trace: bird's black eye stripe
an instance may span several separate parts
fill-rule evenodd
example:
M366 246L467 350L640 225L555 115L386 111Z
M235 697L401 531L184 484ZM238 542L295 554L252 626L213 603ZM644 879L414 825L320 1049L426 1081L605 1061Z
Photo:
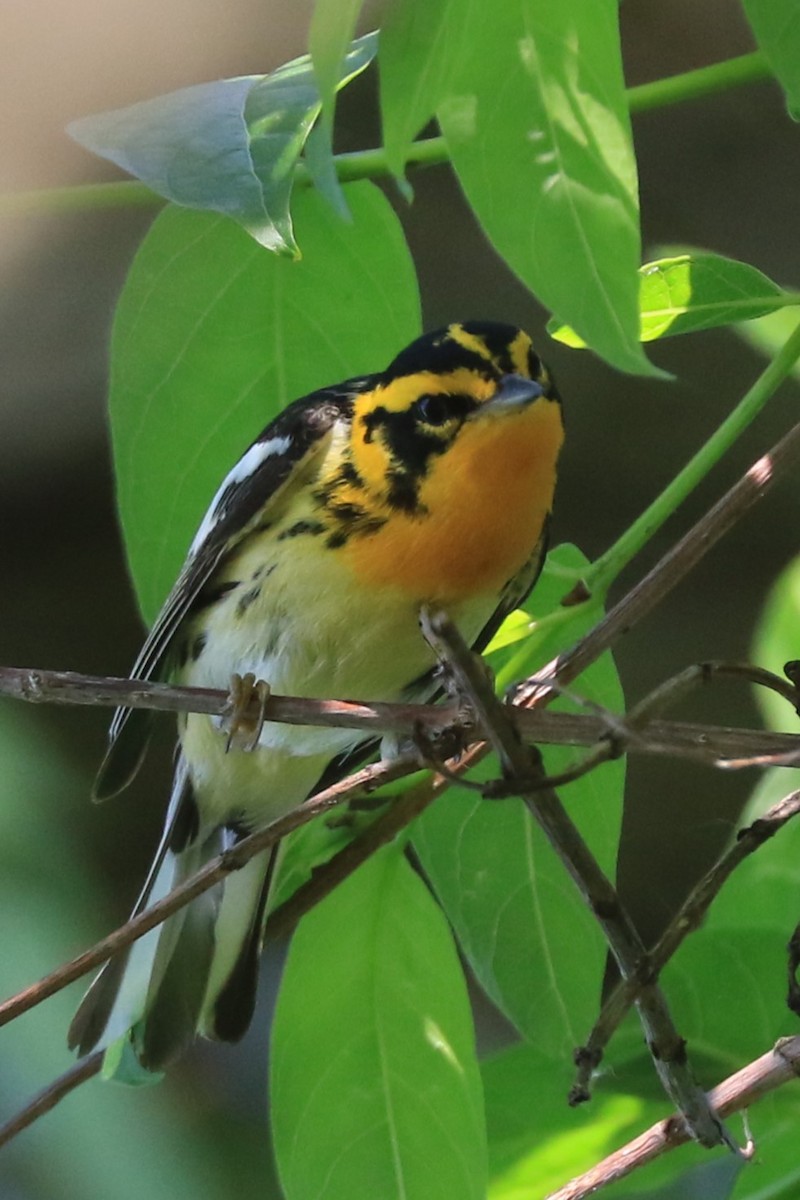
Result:
M470 397L460 394L452 394L436 393L423 395L416 401L414 406L416 414L421 421L430 426L438 426L443 425L454 419L463 418L475 405L475 401Z

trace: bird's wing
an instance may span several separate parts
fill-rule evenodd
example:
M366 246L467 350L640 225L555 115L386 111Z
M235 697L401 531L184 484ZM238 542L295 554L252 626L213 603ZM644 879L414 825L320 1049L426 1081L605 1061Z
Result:
M269 518L269 511L281 501L294 481L306 477L306 471L327 444L327 436L337 421L350 418L353 397L373 384L368 376L312 393L288 406L259 436L222 481L195 535L184 565L130 671L131 679L152 679L162 671L179 626L219 565L258 524ZM133 778L145 752L150 729L150 714L142 710L116 709L109 731L109 747L98 773L94 791L96 799L104 799L123 789Z

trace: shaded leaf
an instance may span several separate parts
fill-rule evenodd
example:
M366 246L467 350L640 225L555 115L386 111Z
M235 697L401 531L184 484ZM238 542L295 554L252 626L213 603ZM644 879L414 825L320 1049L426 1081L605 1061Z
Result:
M794 558L782 572L770 590L756 628L753 644L753 661L779 675L783 675L783 667L787 661L800 659L800 558ZM788 703L772 691L760 687L754 689L756 700L769 725L773 729L796 733L800 731L800 719Z
M743 0L744 9L759 45L785 91L789 113L796 120L800 119L800 7L795 0Z
M800 303L800 294L787 293L754 267L710 253L693 252L659 260L640 267L640 338L645 341L747 321ZM556 339L576 348L585 347L586 343L570 328L550 321L547 331Z
M305 55L264 76L249 76L197 85L121 109L74 121L67 130L82 145L126 170L163 197L183 206L226 214L239 221L257 241L270 250L293 253L297 251L289 209L295 167L321 106L310 58ZM376 35L368 35L354 43L341 64L339 88L365 68L376 52Z
M674 1179L654 1189L630 1194L631 1200L728 1200L746 1163L744 1158L722 1151L720 1156L709 1162L699 1164L683 1172Z
M380 92L384 148L388 165L395 175L401 176L409 146L448 94L460 54L462 0L397 0L386 8L381 30L380 57Z
M112 340L111 419L120 509L129 559L143 613L152 618L177 574L191 538L219 482L254 437L291 400L318 387L384 367L420 331L419 302L413 267L398 221L380 191L366 181L346 187L355 224L342 224L319 195L309 191L298 194L295 209L305 254L299 263L265 253L232 222L206 214L168 208L157 220L138 252L119 303Z
M485 1194L486 1159L482 1093L465 982L447 924L429 893L395 844L374 855L304 919L292 940L273 1027L271 1089L275 1147L287 1200L352 1200L353 1196L402 1197L406 1200L481 1200Z
M317 187L343 219L350 219L342 187L337 176L333 153L333 131L337 90L341 87L340 78L363 0L316 0L309 32L309 48L322 105L321 118L310 135L306 148L306 164ZM367 35L372 40L377 39L377 34Z
M782 308L765 316L737 326L734 331L745 341L764 355L770 358L774 357L795 331L800 321L797 311L793 308ZM800 379L800 360L794 364L791 374L796 379Z

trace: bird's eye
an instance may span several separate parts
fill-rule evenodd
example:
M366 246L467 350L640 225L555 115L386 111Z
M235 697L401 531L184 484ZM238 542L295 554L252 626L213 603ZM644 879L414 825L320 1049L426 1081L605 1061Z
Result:
M416 403L417 412L421 420L431 426L443 425L455 415L449 402L449 397L443 394L434 394L430 395L423 395Z

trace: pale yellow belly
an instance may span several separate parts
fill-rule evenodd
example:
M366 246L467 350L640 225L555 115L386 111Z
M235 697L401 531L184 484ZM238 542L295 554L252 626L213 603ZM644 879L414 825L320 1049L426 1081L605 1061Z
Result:
M356 585L343 555L323 550L318 538L308 534L283 541L271 540L266 555L264 541L246 545L218 578L238 582L215 606L198 614L188 631L188 660L178 677L189 685L227 689L232 673L251 673L268 682L274 693L312 697L387 701L403 699L409 686L435 664L418 626L419 598L386 587L373 589L368 600ZM221 822L235 818L262 824L293 808L305 798L331 758L360 740L355 732L266 723L255 751L225 750L226 734L217 720L197 715L190 716L181 737L203 819ZM473 641L497 604L496 596L483 596L457 606L451 613L469 642Z

